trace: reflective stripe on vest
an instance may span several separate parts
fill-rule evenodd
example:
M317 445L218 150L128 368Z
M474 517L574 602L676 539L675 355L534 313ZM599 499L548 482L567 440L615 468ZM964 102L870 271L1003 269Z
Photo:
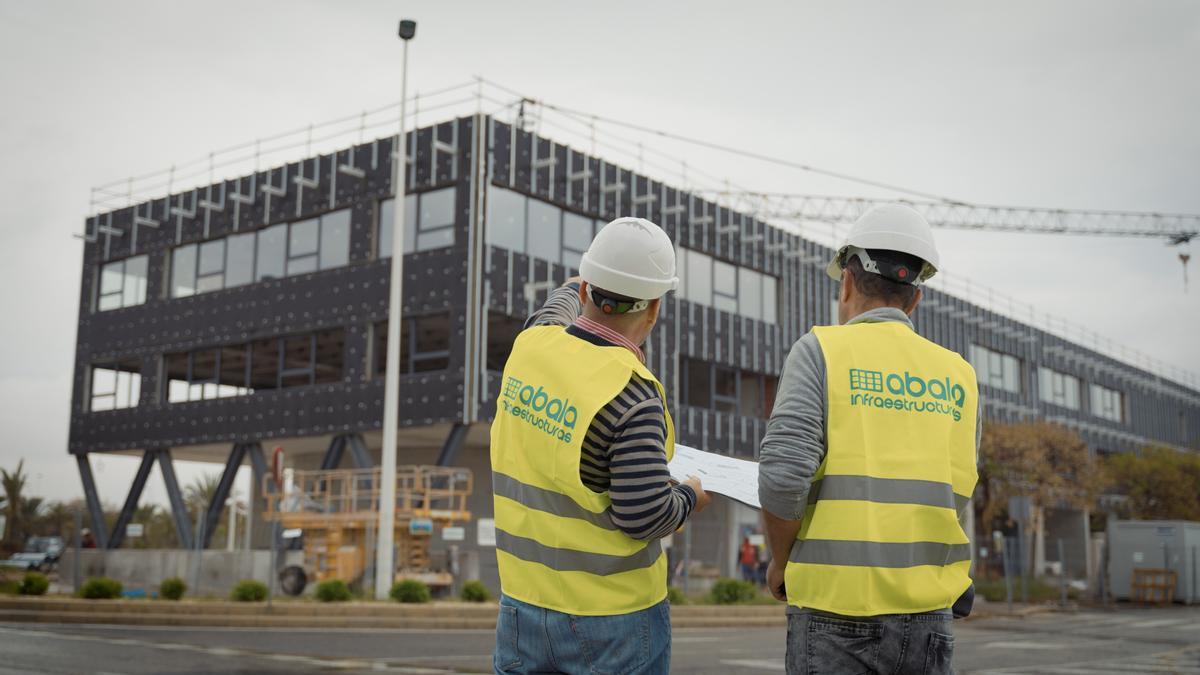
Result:
M851 616L924 612L949 607L969 585L970 545L959 521L976 483L975 437L978 396L974 371L961 357L926 340L899 322L813 328L827 363L827 453L812 482L805 516L785 572L788 604Z
M518 336L504 371L491 440L497 557L503 593L530 604L576 615L611 615L639 611L662 601L666 594L666 561L659 543L632 539L613 524L609 495L588 490L580 476L580 459L583 440L594 415L622 391L633 373L654 384L665 403L664 389L644 365L625 348L597 346L567 334L561 326L544 326L527 329ZM667 459L673 455L674 430L669 414L665 414Z

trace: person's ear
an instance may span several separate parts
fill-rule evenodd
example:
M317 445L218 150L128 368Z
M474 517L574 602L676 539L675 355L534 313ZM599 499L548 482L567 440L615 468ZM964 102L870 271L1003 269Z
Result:
M923 296L923 290L919 286L910 303L905 309L905 313L910 316L912 315Z
M853 273L848 268L844 268L842 271L841 285L839 291L839 300L843 303L848 303L850 299L850 293L854 283Z
M587 303L587 289L588 285L586 281L580 281L578 293L579 301L580 299L581 306L585 306Z
M661 307L661 298L658 298L650 302L650 303L645 311L648 316L648 321L652 326L657 320Z

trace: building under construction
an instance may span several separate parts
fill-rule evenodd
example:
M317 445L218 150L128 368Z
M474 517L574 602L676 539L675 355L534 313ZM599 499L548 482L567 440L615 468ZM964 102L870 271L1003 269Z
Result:
M173 458L222 463L226 466L202 536L211 536L238 467L249 462L261 480L274 447L283 447L288 466L302 471L379 464L392 222L392 136L103 213L87 219L68 451L76 456L96 535L103 546L119 547L146 478L157 462L165 480L183 547L202 535L188 520L172 466ZM753 458L772 406L778 374L791 345L813 325L835 322L836 284L824 275L829 249L755 217L481 113L411 131L405 175L407 183L399 447L399 464L469 467L476 480L461 548L479 560L468 569L495 590L499 584L490 543L491 504L488 434L505 360L526 316L569 276L600 225L620 215L646 217L663 227L679 247L680 290L669 297L645 351L649 365L666 386L680 442L712 451ZM978 371L987 418L999 421L1047 419L1077 430L1096 453L1128 452L1149 444L1200 449L1200 391L931 287L913 319L920 334L967 357ZM689 556L730 573L742 533L758 525L755 511L718 499L693 527ZM144 458L117 523L104 524L89 462L96 453L124 453ZM1069 540L1088 541L1087 518L1077 513L1051 513L1047 525Z

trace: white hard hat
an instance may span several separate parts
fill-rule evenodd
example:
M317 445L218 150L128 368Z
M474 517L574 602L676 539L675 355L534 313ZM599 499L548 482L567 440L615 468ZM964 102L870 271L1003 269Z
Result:
M675 252L670 237L658 226L645 218L623 217L608 223L597 234L579 264L580 277L591 286L636 300L650 300L658 298L677 287Z
M909 282L916 285L930 278L936 273L939 262L939 257L930 226L924 217L911 207L900 204L885 204L872 207L855 222L843 244L837 251L827 267L827 275L836 280L841 280L843 256L847 253L867 249L889 250L909 254L921 260L924 264L917 278ZM869 270L878 273L875 268Z

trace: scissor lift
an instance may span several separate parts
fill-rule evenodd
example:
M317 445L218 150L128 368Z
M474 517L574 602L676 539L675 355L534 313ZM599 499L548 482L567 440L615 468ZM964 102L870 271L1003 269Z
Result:
M269 497L264 519L279 522L282 529L302 529L304 546L304 567L309 579L318 582L330 579L340 579L348 583L359 582L368 566L368 556L378 538L380 468L370 469L295 471L291 483L282 495L263 489ZM403 466L397 468L395 527L397 579L416 578L434 587L449 587L454 581L449 572L435 572L430 565L431 530L413 526L428 522L440 528L466 522L472 517L465 504L473 489L473 474L469 469L432 466Z

